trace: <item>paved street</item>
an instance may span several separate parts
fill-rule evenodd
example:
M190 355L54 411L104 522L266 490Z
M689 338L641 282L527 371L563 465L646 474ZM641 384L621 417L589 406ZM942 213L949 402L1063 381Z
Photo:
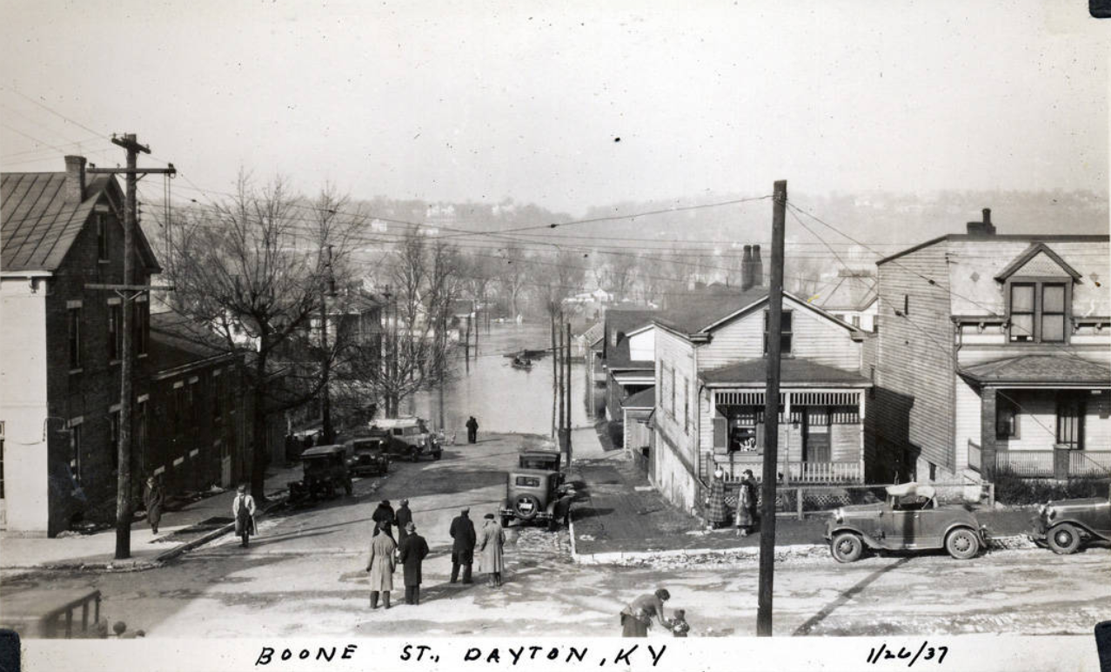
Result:
M503 491L503 470L514 463L519 446L537 441L514 435L486 436L479 444L448 446L442 462L396 463L387 478L357 481L355 496L306 509L285 511L261 522L260 536L244 551L230 535L191 552L165 567L138 573L35 572L5 580L5 595L47 584L53 589L93 585L105 594L104 611L111 620L125 620L130 629L144 629L150 637L180 637L398 635L419 631L430 635L619 634L617 613L626 601L654 587L664 585L673 593L671 606L686 608L695 635L748 635L755 631L757 569L755 560L720 564L712 558L669 561L666 565L619 567L577 565L572 561L568 533L551 534L537 527L512 532L507 550L508 582L498 591L483 586L480 576L475 586L449 585L449 522L461 506L471 506L473 519L494 508ZM778 634L855 635L917 633L966 633L1081 634L1111 613L1111 550L1097 547L1071 557L1058 557L1046 551L1001 551L964 563L943 555L869 558L850 566L837 565L824 552L778 565L776 580L776 630ZM426 564L422 606L368 610L364 565L372 511L381 498L396 501L409 496L419 530L427 537L433 552Z

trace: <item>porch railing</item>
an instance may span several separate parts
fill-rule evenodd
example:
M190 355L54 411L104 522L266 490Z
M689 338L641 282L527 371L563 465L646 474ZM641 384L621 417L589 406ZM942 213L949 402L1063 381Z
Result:
M996 452L996 472L1006 472L1022 478L1051 478L1060 479L1093 477L1104 478L1111 476L1111 450L1016 450ZM972 465L970 451L970 467Z
M1068 450L1069 459L1068 472L1070 476L1091 477L1106 477L1111 476L1111 451L1100 451Z
M1051 478L1055 476L1054 463L1054 450L1043 451L1014 450L1016 451L1000 451L996 453L996 472L1009 472L1018 476L1033 478Z
M776 471L785 477L780 481L789 484L844 484L864 483L860 461L811 462L779 462ZM720 466L725 473L725 479L727 483L739 481L745 469L751 469L755 477L759 482L762 472L762 462L756 461L715 462L713 453L706 453L704 457L703 463L710 473L704 476L707 481L716 466Z

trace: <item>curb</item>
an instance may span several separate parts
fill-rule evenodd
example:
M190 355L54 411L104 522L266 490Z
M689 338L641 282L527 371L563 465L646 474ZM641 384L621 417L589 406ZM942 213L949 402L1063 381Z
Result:
M643 563L674 558L725 556L738 556L734 559L753 559L759 557L759 547L750 546L721 549L700 548L696 549L681 549L654 551L622 551L586 554L579 554L576 548L572 521L572 559L579 565L619 565L637 562ZM776 557L783 556L785 560L797 557L807 557L828 551L828 546L823 544L776 545ZM988 551L1028 550L1038 547L1023 535L1009 536L989 539Z

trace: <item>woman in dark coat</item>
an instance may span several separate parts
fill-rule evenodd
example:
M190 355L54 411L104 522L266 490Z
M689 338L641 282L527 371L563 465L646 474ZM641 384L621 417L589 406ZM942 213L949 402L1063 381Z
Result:
M381 526L382 531L393 538L392 527L396 522L396 516L394 511L388 500L382 500L372 515L372 519L376 524Z
M756 521L757 502L758 500L755 481L751 470L745 470L743 476L738 494L738 502L736 516L737 533L741 536L747 536L755 525Z
M663 604L671 597L668 590L661 588L650 594L640 596L628 605L620 614L620 621L623 629L622 637L647 637L648 629L653 618L657 619L661 626L668 627L669 623L664 615Z
M403 545L408 533L408 526L413 520L411 511L409 508L409 499L402 499L400 505L395 514L395 521L398 528L397 540L399 547Z
M157 535L160 520L164 503L164 494L161 486L153 476L147 479L147 491L145 497L145 506L147 513L147 518L152 530L153 534Z
M403 568L406 604L419 605L420 597L420 585L422 581L422 573L421 569L424 558L428 555L429 549L425 539L416 532L415 523L410 522L406 525L404 539L399 547L399 555Z

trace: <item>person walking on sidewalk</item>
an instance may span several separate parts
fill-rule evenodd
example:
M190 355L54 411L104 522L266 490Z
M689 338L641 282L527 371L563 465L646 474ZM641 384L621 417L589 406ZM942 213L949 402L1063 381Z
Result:
M573 489L569 488L557 501L554 508L554 522L561 524L565 527L569 527L571 506L576 495L576 493Z
M164 494L161 485L153 475L147 479L147 491L145 495L145 506L147 513L147 518L151 528L152 534L157 535L160 520L164 503Z
M743 474L738 495L738 501L736 517L737 534L743 537L748 535L756 523L757 495L755 481L751 470L746 469Z
M469 508L463 508L460 514L452 521L449 532L453 540L452 557L452 568L450 583L456 583L461 565L463 568L462 584L472 584L472 568L474 552L476 541L476 533L473 523L469 518Z
M662 627L668 627L669 621L665 618L663 606L666 601L670 599L670 593L666 589L660 588L653 593L639 596L623 609L620 615L620 621L623 629L622 637L646 637L653 618L656 618Z
M707 503L707 519L711 530L727 525L728 519L726 510L724 474L723 470L719 467L714 472L710 487L710 491Z
M369 558L366 569L369 574L370 605L371 609L377 609L380 592L381 593L385 609L390 609L390 593L393 587L393 573L395 569L395 552L398 547L390 535L386 533L384 524L380 522L375 525L374 535L371 542Z
M390 504L389 500L382 500L372 515L372 519L377 525L381 525L384 532L393 539L392 526L397 523L395 512Z
M406 524L405 528L399 528L399 536L401 536L401 529L404 529L404 539L399 545L399 556L403 571L406 604L413 605L420 605L420 587L422 580L422 562L428 554L429 550L426 540L416 532L416 525L411 521Z
M248 547L249 537L256 532L254 517L256 509L255 501L251 495L247 493L247 488L246 484L240 484L235 498L232 505L232 511L235 522L235 534L241 538L241 547Z
M494 513L486 513L478 549L481 553L480 560L480 570L488 573L488 584L492 587L500 587L502 582L502 574L504 570L504 552L505 535L502 526L496 519Z
M413 522L412 512L409 508L409 499L402 499L395 515L395 519L398 529L397 541L399 548L404 545L404 541L408 535L407 527Z
M468 439L468 443L472 444L476 443L477 439L478 422L474 416L470 416L470 417L466 424Z

